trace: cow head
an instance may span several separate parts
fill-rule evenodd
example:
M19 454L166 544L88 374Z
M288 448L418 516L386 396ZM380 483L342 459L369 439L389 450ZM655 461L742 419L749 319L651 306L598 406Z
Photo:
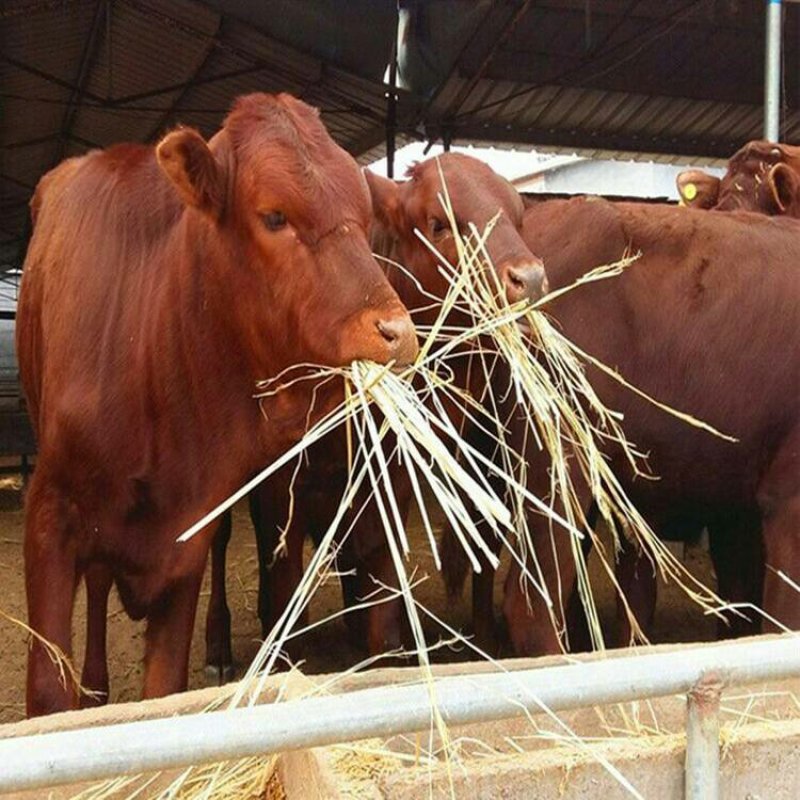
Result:
M439 271L437 258L414 232L418 229L452 265L456 265L458 256L452 230L439 199L444 193L443 178L456 221L463 236L469 236L469 223L473 223L480 233L500 213L486 244L488 253L508 300L513 303L526 299L538 300L546 290L545 274L542 262L525 244L521 236L523 203L517 191L483 162L461 154L448 153L413 166L408 172L409 181L397 182L366 172L377 222L394 242L393 258L411 272L427 292L443 298L447 289L446 280ZM410 282L399 275L393 282L408 306L421 304Z
M729 161L727 172L722 179L717 179L695 170L683 172L677 178L678 189L685 204L705 208L713 208L724 211L743 210L772 215L800 216L800 148L763 141L753 141L741 148Z
M310 362L339 366L360 358L404 364L414 359L417 351L416 334L408 314L372 255L368 240L372 214L367 183L353 159L332 141L315 110L290 96L255 94L238 99L220 132L207 144L195 130L181 129L169 133L157 146L158 163L190 211L186 212L187 240L202 264L203 304L217 303L220 315L231 325L258 378L266 377L293 363Z

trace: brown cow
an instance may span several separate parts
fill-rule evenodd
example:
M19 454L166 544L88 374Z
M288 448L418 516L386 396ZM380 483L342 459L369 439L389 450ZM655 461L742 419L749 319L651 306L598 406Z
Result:
M522 239L523 202L512 186L484 163L468 156L450 153L413 166L406 182L394 182L366 172L377 220L373 240L376 250L404 266L416 279L391 266L387 266L390 280L418 324L430 324L440 311L419 290L415 280L429 293L443 297L448 287L435 258L414 232L419 229L454 265L458 260L453 236L438 197L442 191L441 168L457 222L466 234L471 221L480 231L501 211L486 246L509 301L541 297L545 277L540 259L533 255ZM324 442L309 453L310 467L301 469L295 489L295 512L287 532L287 556L276 560L273 570L268 569L279 535L288 518L287 497L292 468L264 484L258 491L253 515L259 546L260 577L259 612L265 636L284 609L302 574L302 546L305 534L317 538L325 532L342 496L346 477L345 445L343 441ZM340 556L340 567L356 567L356 578L343 580L347 604L377 588L373 578L391 585L396 581L374 505L369 503ZM358 634L373 654L401 645L400 603L383 603L368 609L365 629L358 626ZM213 587L207 640L210 666L226 668L230 656L229 634L219 622L227 617L223 569L218 569ZM468 380L468 360L462 357L453 361L457 384L469 387L478 398L482 390L482 377L475 368ZM401 506L408 508L410 495L401 471L394 473ZM464 431L477 447L490 448L476 428ZM224 542L214 548L214 560L224 555ZM490 631L478 630L482 642ZM448 322L458 324L455 315Z
M591 378L607 405L624 413L626 435L650 456L658 481L634 481L619 453L608 452L628 494L657 531L674 522L680 513L706 520L721 516L741 522L756 513L762 525L766 563L797 580L800 569L800 410L798 403L800 335L800 223L790 219L770 219L747 213L714 214L671 207L575 199L542 204L526 211L524 238L544 259L551 284L558 289L595 265L615 261L627 247L643 251L643 257L619 277L580 288L555 300L549 310L568 337L651 395L736 436L740 442L732 444L690 427L645 402L598 373ZM531 590L532 618L520 589L518 569L512 568L507 581L504 611L517 653L555 652L560 644L539 598ZM540 561L553 597L561 584L568 600L574 585L574 570L564 534L556 533L554 554L546 526L534 520ZM790 628L800 627L800 598L770 570L764 578L763 608ZM546 491L546 459L532 453L529 471L535 492Z
M800 148L784 144L775 144L765 141L753 141L744 146L730 159L726 175L721 179L699 170L687 170L678 175L676 182L683 205L720 211L747 210L766 214L800 217ZM763 553L758 533L760 516L756 508L746 513L727 514L723 511L708 518L685 511L678 515L676 524L659 533L682 540L697 533L704 525L709 531L711 553L717 575L719 592L726 600L739 603L758 603L761 599L763 579ZM626 548L620 553L618 573L623 591L637 608L637 614L645 627L653 620L656 597L656 581L652 568L632 549ZM749 619L735 615L718 622L718 636L737 636L757 633L762 621L752 615Z
M771 215L781 215L800 217L800 147L764 141L751 141L730 158L726 174L720 179L699 170L688 170L680 173L676 180L678 190L684 204L698 208L724 210L749 210Z
M125 144L66 162L43 178L37 190L35 227L26 262L18 314L17 337L20 367L39 444L39 458L27 497L25 560L29 618L33 630L69 654L71 650L71 617L76 584L85 575L89 601L87 647L83 684L106 695L105 625L108 590L114 582L129 616L147 619L144 696L151 697L185 689L193 618L211 536L209 528L185 544L175 544L176 536L237 487L247 476L303 435L310 402L309 388L280 394L261 414L252 396L256 382L300 361L342 365L358 359L405 363L415 358L418 343L409 317L370 252L367 237L372 215L366 183L354 161L331 140L313 109L286 95L253 95L238 99L220 131L207 143L191 128L172 131L154 148ZM28 662L27 707L31 716L68 708L76 700L42 646L34 640ZM315 410L317 414L338 399L332 389Z
M696 208L724 211L747 210L770 215L800 216L800 147L753 140L730 158L726 175L721 179L699 170L687 170L678 175L676 181L682 204ZM761 597L763 580L763 554L758 530L760 516L755 508L748 513L727 514L722 512L707 518L684 510L677 517L677 525L666 525L665 537L683 540L696 534L705 526L709 532L711 553L717 575L720 594L727 600L738 603L758 603ZM653 569L632 549L625 547L619 556L618 575L622 588L646 628L654 615L657 588ZM718 622L719 637L747 635L758 632L761 620L750 614L750 619L735 615ZM626 626L621 635L626 637L628 630Z

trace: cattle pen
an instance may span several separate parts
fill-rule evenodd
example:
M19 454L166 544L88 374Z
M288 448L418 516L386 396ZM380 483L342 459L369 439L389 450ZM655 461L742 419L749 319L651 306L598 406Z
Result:
M426 730L430 724L430 699L433 692L444 719L453 726L507 719L524 713L559 712L591 706L638 701L681 693L686 694L685 796L689 800L714 800L719 797L719 701L724 690L753 683L800 679L800 648L795 637L755 637L750 640L517 671L460 675L437 679L433 688L424 684L368 688L329 697L312 698L217 712L84 728L0 740L0 790L6 792L33 789L290 751Z
M800 800L800 0L4 0L0 16L0 800Z

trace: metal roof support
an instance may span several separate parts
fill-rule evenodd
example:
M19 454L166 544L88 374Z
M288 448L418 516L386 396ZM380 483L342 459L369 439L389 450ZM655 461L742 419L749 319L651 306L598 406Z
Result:
M782 5L781 0L767 0L766 19L765 75L764 94L764 138L769 141L775 142L779 141L780 133L780 90L781 68Z

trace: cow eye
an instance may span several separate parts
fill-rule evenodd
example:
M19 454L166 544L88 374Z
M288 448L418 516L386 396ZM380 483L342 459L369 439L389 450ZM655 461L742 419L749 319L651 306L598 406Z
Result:
M449 230L449 226L445 222L438 218L434 217L430 219L430 227L432 235L436 236L440 236L448 230Z
M273 211L264 215L263 218L264 225L271 231L276 232L286 227L287 221L285 214L279 211Z

